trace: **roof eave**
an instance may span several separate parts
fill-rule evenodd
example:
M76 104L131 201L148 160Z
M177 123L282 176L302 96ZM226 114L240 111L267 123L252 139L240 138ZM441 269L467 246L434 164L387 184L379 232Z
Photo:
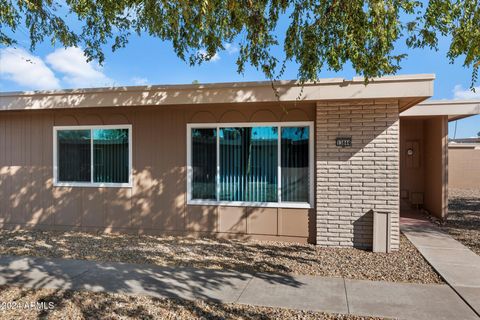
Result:
M399 117L421 117L444 116L448 116L449 121L452 121L471 116L480 114L480 100L440 100L438 101L426 101L415 106L401 113Z
M0 110L22 110L97 107L110 107L152 105L171 105L262 102L282 102L335 100L366 99L394 99L404 100L406 105L423 100L433 95L433 85L434 75L412 75L410 76L396 76L373 79L367 84L358 78L352 80L336 79L325 79L312 83L301 84L295 81L266 82L250 82L209 84L127 87L101 88L51 91L42 91L15 93L0 93Z

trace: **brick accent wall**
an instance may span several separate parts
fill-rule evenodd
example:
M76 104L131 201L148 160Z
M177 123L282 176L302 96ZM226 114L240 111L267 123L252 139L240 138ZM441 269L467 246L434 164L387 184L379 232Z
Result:
M381 101L333 102L316 104L316 219L317 245L371 248L373 237L373 210L392 212L391 239L391 250L398 250L399 243L399 116L397 100ZM335 137L352 136L352 146L343 148L335 146Z

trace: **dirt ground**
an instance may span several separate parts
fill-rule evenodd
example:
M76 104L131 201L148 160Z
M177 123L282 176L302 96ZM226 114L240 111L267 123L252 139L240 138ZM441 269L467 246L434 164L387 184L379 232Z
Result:
M397 282L424 283L442 283L441 279L411 243L402 234L400 251L388 254L377 253L353 248L324 248L306 244L294 244L290 243L235 240L223 240L207 238L166 237L95 234L76 232L10 231L0 231L0 255L21 255L116 262L148 264L167 266L177 265L211 269L230 269L248 272L267 272L306 275L314 275Z
M449 189L449 196L448 215L447 220L443 227L453 237L468 247L477 254L480 255L480 189L473 190Z

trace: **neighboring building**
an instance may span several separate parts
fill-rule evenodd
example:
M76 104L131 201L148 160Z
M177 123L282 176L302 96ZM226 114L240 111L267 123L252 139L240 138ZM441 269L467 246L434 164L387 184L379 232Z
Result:
M449 181L449 187L459 189L475 189L480 190L480 138L467 138L463 139L450 139L448 146L448 155L449 159L448 163Z
M471 138L465 138L449 139L449 146L456 147L474 148L478 148L480 145L480 137L476 138L477 137L473 137Z
M308 242L329 246L372 247L373 211L391 212L390 248L395 251L399 245L400 188L409 194L423 192L425 206L442 207L442 216L446 200L446 116L434 116L411 120L400 120L400 113L433 95L433 74L377 78L365 86L363 79L327 79L301 86L293 81L278 82L275 93L270 82L257 82L84 89L0 94L0 221L3 228L26 228L155 234L206 234L218 236ZM433 191L408 185L400 187L404 169L407 175L441 185ZM429 167L420 169L424 160L415 157L424 147ZM413 149L413 158L404 156L407 149ZM403 138L403 130L410 134Z

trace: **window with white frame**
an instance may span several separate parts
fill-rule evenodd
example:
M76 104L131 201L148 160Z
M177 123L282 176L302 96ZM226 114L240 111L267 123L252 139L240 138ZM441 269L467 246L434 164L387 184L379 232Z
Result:
M54 127L54 186L110 186L114 187L131 186L132 156L131 133L131 125L110 125L106 126L70 126Z
M281 207L310 207L313 202L313 126L312 122L291 122L287 123L253 123L211 124L187 124L188 199L188 204L207 204L246 205Z

